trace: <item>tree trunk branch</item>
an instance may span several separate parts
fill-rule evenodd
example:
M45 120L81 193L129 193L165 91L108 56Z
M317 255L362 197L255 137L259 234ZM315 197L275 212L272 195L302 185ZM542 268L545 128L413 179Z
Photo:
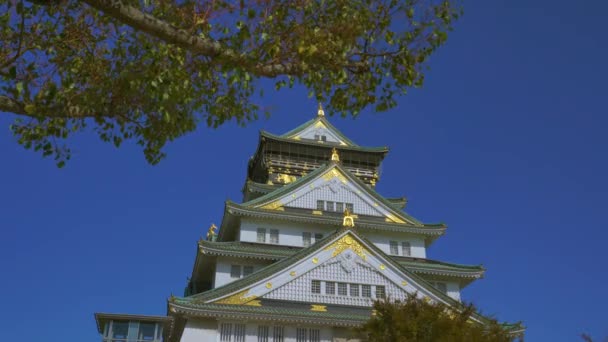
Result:
M28 115L26 111L25 110L25 106L23 103L19 102L16 101L11 98L4 96L0 95L0 111L8 112L16 114L24 115Z
M234 50L224 46L217 41L211 39L198 37L191 34L151 15L143 12L132 6L125 4L120 0L84 0L84 2L94 8L99 10L125 24L150 35L198 54L210 57L219 57L225 60L229 63L233 63L245 68L254 74L264 77L275 77L281 75L297 75L301 73L301 69L292 63L259 64L247 59L245 56Z

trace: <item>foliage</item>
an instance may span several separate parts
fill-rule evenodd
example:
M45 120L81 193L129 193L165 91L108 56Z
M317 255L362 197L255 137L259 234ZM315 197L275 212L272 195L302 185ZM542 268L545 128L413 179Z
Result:
M103 140L119 146L124 140L132 139L142 146L147 160L154 165L163 157L162 147L168 142L195 129L201 123L215 128L232 119L242 125L256 118L262 108L256 103L263 94L261 82L270 78L277 89L302 85L310 91L308 95L326 103L326 112L356 115L368 105L381 112L395 106L395 96L422 85L427 58L445 41L454 21L460 14L460 7L449 0L245 0L179 1L157 0L60 0L8 0L0 3L0 112L18 114L11 128L21 145L54 156L61 167L70 154L63 141L74 133L91 128Z
M405 301L377 301L374 305L375 314L370 319L358 332L370 342L392 342L396 341L405 342L443 342L506 342L513 341L519 338L511 333L505 326L492 319L482 324L472 321L476 311L474 305L464 305L457 310L449 308L445 304L428 302L418 298L414 295L410 295Z

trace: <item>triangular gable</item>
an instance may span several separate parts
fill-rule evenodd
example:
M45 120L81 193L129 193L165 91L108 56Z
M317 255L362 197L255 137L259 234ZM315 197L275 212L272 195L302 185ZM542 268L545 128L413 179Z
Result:
M385 199L350 173L342 168L337 162L320 168L295 182L261 197L242 204L246 206L250 206L263 209L280 210L284 207L289 207L317 210L317 201L347 203L352 203L354 207L354 213L358 215L365 215L383 217L386 222L399 223L414 225L422 225L422 223L410 216L398 210Z
M435 301L452 306L459 306L458 302L437 290L421 278L400 266L385 255L382 251L350 229L346 229L287 259L270 266L251 276L256 281L252 282L245 278L228 285L234 289L227 293L205 299L204 303L249 305L254 306L261 306L261 299L281 299L283 291L299 291L300 295L285 298L292 301L302 301L317 304L347 304L345 303L336 303L326 299L310 300L302 291L310 294L310 284L309 279L322 273L344 269L343 274L349 274L345 269L351 268L350 272L373 272L370 278L373 285L384 285L387 296L396 299L404 298L407 293L414 294L426 300ZM334 278L325 280L341 281L340 273L334 274ZM371 306L371 301L360 301L359 306ZM354 280L347 280L347 276L343 276L345 282L357 282ZM371 275L363 273L362 277Z
M345 136L326 119L322 116L320 116L315 119L309 121L293 130L290 131L282 135L282 137L295 139L296 140L304 139L315 140L319 140L316 136L320 137L325 136L327 142L334 143L344 146L359 146Z

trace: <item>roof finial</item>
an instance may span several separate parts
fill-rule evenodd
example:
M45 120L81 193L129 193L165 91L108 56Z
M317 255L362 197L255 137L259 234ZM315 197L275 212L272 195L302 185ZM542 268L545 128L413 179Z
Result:
M340 161L340 158L338 152L336 148L333 148L332 150L331 161L338 162Z
M320 101L318 104L318 116L321 117L325 116L325 115L322 104Z

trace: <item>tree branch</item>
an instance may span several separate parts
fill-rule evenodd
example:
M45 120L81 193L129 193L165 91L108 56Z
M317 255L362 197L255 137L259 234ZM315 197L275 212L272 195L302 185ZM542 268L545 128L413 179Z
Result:
M268 77L276 77L282 75L291 75L295 76L302 73L302 69L292 63L277 63L268 65L264 64L256 64L251 61L244 55L223 45L219 42L211 39L198 37L191 34L151 15L143 12L132 6L125 4L120 0L84 0L84 2L94 8L102 11L106 14L129 26L162 40L201 55L212 57L219 57L223 59L228 63L233 63L247 69L251 72L259 76Z
M11 98L4 96L0 95L0 111L8 112L16 114L24 115L28 115L28 114L25 110L25 106L23 103L19 102L16 101Z

